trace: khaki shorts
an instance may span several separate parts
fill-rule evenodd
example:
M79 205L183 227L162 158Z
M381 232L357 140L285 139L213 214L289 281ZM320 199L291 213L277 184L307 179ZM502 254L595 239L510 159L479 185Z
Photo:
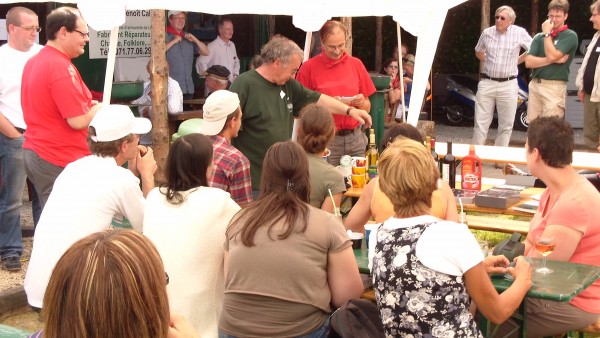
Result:
M534 77L529 84L528 112L527 113L529 123L539 116L555 116L564 117L565 112L567 88L567 81L535 79Z

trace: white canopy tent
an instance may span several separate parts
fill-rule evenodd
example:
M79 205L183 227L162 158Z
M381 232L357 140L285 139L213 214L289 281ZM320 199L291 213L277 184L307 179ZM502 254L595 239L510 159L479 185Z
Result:
M293 16L293 23L299 28L309 32L317 30L327 20L335 16L357 17L362 16L392 16L406 31L418 37L416 53L415 71L411 96L424 97L428 77L446 15L449 9L468 0L422 0L418 2L407 0L371 0L367 3L363 0L266 0L240 1L233 4L229 2L217 1L179 0L172 1L158 0L112 0L99 2L95 0L81 0L77 1L63 1L67 3L76 2L89 25L96 30L112 30L115 37L119 27L125 20L125 10L152 9L172 9L213 14L257 14ZM412 105L409 109L407 122L416 125L419 115L420 105ZM114 50L111 65L110 54L107 66L107 77L111 82L114 65ZM17 1L0 0L0 3L39 2L48 2L41 0ZM105 84L105 95L107 89Z

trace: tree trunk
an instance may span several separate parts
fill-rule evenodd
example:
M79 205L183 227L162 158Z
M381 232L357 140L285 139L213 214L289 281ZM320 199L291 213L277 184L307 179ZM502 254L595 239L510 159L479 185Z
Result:
M480 31L482 32L482 31L490 26L490 0L482 0L481 15L481 27ZM480 62L479 72L482 73L483 71L483 62Z
M530 32L531 36L533 36L537 33L539 29L538 27L539 13L538 14L539 8L539 0L531 0L531 21Z
M160 184L166 182L165 173L165 166L169 150L170 138L168 134L167 93L168 71L166 57L165 30L165 10L152 10L151 17L151 35L152 43L151 58L153 66L150 73L150 78L152 85L151 97L152 105L152 112L151 116L152 128L152 134L154 157L157 163L158 168L155 174L155 181Z
M381 17L376 17L376 29L375 52L375 71L379 72L382 66L382 34L383 18Z
M346 51L348 55L352 55L352 45L353 41L352 34L352 18L350 17L341 17L341 21L346 27L348 31L348 34L346 46Z

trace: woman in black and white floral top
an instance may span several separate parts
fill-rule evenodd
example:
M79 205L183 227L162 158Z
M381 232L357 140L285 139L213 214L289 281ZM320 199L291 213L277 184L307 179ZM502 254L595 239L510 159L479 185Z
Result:
M376 298L387 337L483 337L469 311L472 298L480 312L492 322L500 323L506 320L517 308L531 285L531 270L529 264L519 257L514 268L507 268L509 261L503 256L492 256L484 258L479 246L466 225L438 219L430 215L431 193L435 190L439 173L428 151L420 143L407 139L402 139L395 142L386 149L378 163L380 189L390 198L396 214L381 225L371 237L370 253ZM495 290L487 273L503 273L508 271L516 279L511 287L500 295Z

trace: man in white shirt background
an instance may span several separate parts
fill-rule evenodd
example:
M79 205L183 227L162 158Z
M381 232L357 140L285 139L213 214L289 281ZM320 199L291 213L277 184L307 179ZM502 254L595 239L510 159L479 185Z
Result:
M232 20L227 18L222 18L218 24L218 37L207 45L210 52L209 56L200 56L196 62L196 67L199 74L203 74L210 66L217 65L221 65L227 68L230 73L229 79L232 83L240 73L240 62L237 54L235 45L231 40L234 30Z
M21 81L24 66L30 57L38 53L42 47L34 42L41 28L39 25L38 16L30 9L21 6L11 8L6 14L6 27L9 38L7 43L0 48L0 170L1 174L0 193L0 254L3 268L10 271L19 271L21 267L20 259L23 249L21 234L20 211L26 176L24 165L22 147L24 139L23 134L26 128L21 105ZM38 220L41 210L35 191L32 191L33 199L34 219Z

